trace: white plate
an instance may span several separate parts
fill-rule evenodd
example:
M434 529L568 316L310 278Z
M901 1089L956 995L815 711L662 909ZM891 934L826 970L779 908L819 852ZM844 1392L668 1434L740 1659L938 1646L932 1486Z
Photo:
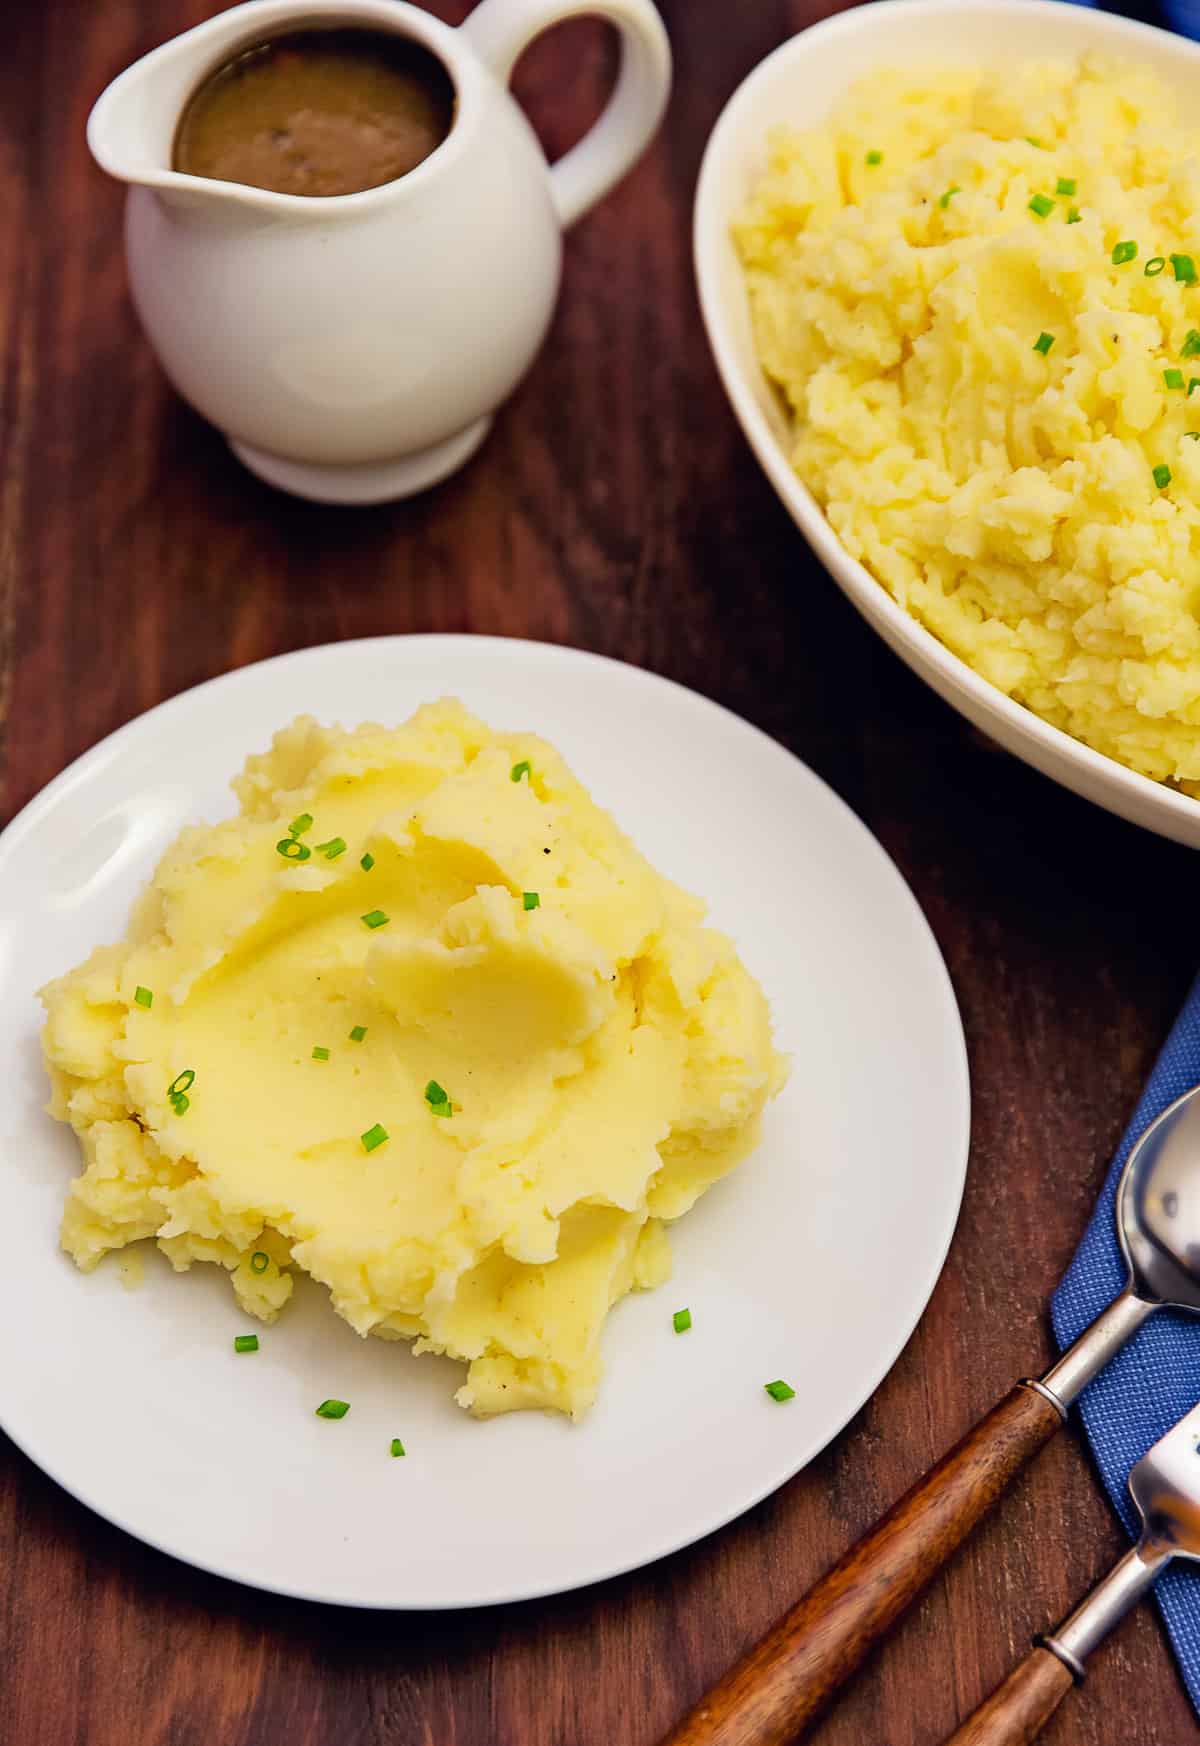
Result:
M793 1475L844 1426L892 1365L928 1300L954 1227L965 1172L969 1090L961 1026L945 967L915 902L882 850L841 802L782 747L705 699L634 668L553 646L434 635L345 643L285 656L206 683L127 725L67 770L0 836L0 949L5 993L0 1043L9 1074L3 1111L0 1222L10 1244L0 1274L0 1419L25 1453L82 1501L144 1540L196 1565L262 1588L330 1602L392 1608L460 1607L566 1590L650 1561L721 1526ZM420 703L452 691L493 724L546 734L661 870L703 894L767 989L794 1077L770 1112L762 1148L675 1228L673 1282L618 1306L606 1339L607 1375L597 1407L581 1426L533 1413L476 1423L451 1402L461 1367L354 1335L310 1286L248 1359L232 1355L232 1334L245 1328L224 1275L201 1265L179 1278L151 1251L141 1289L124 1290L113 1259L86 1278L56 1248L63 1189L77 1162L73 1135L45 1115L35 988L123 930L130 899L182 824L231 812L228 783L246 755L301 709L330 722L401 721ZM316 1419L314 1405L330 1394L352 1402L343 1422ZM781 1407L762 1391L775 1376L791 1381L798 1398ZM670 1312L689 1305L695 1328L676 1337ZM391 1437L402 1437L408 1457L390 1458Z
M765 162L767 131L780 121L803 127L817 125L850 85L878 68L935 62L1000 63L1098 52L1148 65L1178 93L1185 114L1193 104L1200 67L1200 46L1182 37L1087 7L1050 0L878 0L832 17L792 37L757 66L728 101L707 144L694 205L694 256L703 318L723 383L744 433L781 500L835 581L890 647L944 699L1006 749L1070 789L1121 816L1174 840L1200 847L1200 803L1082 744L990 685L899 606L864 566L847 554L819 507L790 466L787 424L755 354L744 282L729 228Z

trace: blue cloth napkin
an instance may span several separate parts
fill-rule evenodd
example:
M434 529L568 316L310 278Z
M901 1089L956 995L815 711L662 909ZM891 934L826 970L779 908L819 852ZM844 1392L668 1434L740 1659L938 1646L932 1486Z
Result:
M1166 21L1175 31L1193 38L1200 37L1200 0L1164 0L1163 9Z
M1146 1450L1200 1400L1200 1317L1159 1309L1081 1395L1079 1405L1084 1428L1107 1491L1128 1530L1136 1534L1138 1523L1127 1492L1128 1472ZM1146 1127L1176 1098L1200 1082L1200 981L1198 977L1163 1048L1113 1162L1091 1222L1052 1303L1052 1325L1061 1349L1067 1347L1121 1290L1127 1276L1115 1229L1115 1187L1131 1148ZM1178 1564L1158 1583L1155 1594L1191 1700L1200 1714L1200 1568Z

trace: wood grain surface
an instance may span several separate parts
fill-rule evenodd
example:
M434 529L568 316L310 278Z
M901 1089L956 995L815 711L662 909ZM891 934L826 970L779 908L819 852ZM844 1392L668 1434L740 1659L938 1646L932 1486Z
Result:
M96 1519L0 1441L3 1746L651 1746L817 1576L1018 1378L1049 1357L1045 1305L1088 1217L1106 1162L1195 969L1196 858L1089 808L984 744L885 651L811 558L756 467L723 400L700 327L689 260L690 204L704 138L735 83L784 36L832 9L816 0L664 0L678 80L666 128L635 174L570 236L561 304L543 353L476 460L457 478L415 502L371 511L318 510L259 486L166 387L138 331L125 290L118 191L93 168L82 141L87 110L105 82L133 58L211 11L212 0L44 0L6 13L0 69L0 695L5 819L78 754L148 706L210 676L276 652L355 635L436 629L525 636L579 645L639 663L716 697L794 749L862 815L911 882L944 950L966 1022L974 1085L973 1160L958 1234L929 1310L891 1375L842 1436L804 1473L728 1530L643 1572L564 1598L449 1617L357 1615L261 1596L178 1566ZM937 1746L1118 1555L1122 1542L1074 1430L1052 1444L818 1728L818 1746ZM1149 1607L1125 1624L1044 1735L1049 1746L1179 1746L1200 1736ZM579 20L534 46L517 84L551 152L567 146L594 115L613 77L613 47L601 26ZM468 6L447 0L435 9L456 21Z

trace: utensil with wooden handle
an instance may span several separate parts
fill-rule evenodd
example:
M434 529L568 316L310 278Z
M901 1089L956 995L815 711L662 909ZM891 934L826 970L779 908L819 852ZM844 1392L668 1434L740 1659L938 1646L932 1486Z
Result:
M1161 1438L1132 1469L1128 1487L1143 1524L1138 1542L1059 1628L1040 1642L988 1700L956 1731L946 1746L1029 1746L1073 1684L1084 1680L1086 1660L1133 1605L1155 1584L1173 1558L1200 1560L1200 1409L1198 1405Z
M1024 1380L886 1514L668 1735L661 1746L784 1746L794 1741L944 1564L1028 1461L1061 1425L1073 1400L1158 1307L1168 1306L1200 1312L1200 1090L1199 1086L1173 1103L1148 1127L1130 1153L1119 1182L1116 1203L1117 1231L1129 1273L1126 1287L1041 1380ZM1051 1685L1059 1677L1038 1662L1040 1684Z

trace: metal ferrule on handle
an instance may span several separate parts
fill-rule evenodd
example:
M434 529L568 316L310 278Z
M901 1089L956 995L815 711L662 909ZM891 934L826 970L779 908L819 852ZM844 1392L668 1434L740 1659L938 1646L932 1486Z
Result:
M1154 1583L1171 1553L1167 1546L1143 1542L1129 1552L1053 1635L1042 1637L1009 1676L960 1726L945 1746L1030 1746L1074 1684L1083 1680L1087 1658L1125 1614Z
M1065 1413L1082 1391L1128 1341L1154 1310L1155 1304L1135 1294L1128 1286L1090 1325L1054 1366L1033 1386Z
M1054 1633L1038 1639L1042 1646L1058 1657L1080 1681L1084 1678L1086 1659L1137 1602L1156 1582L1169 1555L1168 1550L1140 1544L1130 1550L1125 1556Z

